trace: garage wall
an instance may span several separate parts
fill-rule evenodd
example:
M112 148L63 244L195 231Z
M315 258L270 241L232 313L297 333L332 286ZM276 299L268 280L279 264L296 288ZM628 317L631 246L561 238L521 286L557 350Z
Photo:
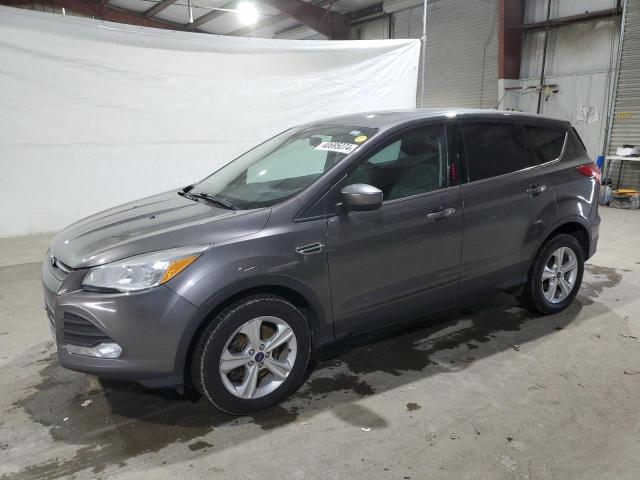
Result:
M247 148L289 127L309 121L352 112L412 107L415 103L419 41L300 42L213 36L142 28L78 18L0 7L0 86L0 236L57 230L84 216L143 196L190 184L221 167Z
M498 0L428 0L427 55L424 90L418 87L416 106L433 107L447 106L462 107L495 108L498 103L498 47L497 42ZM384 0L383 9L386 15L352 25L352 39L374 39L393 38L397 39L422 38L423 0ZM308 27L298 27L278 33L275 38L302 39L323 38Z
M356 23L351 25L351 39L358 40L365 40L388 39L390 38L391 19L389 15L384 15L377 18Z
M419 106L430 107L442 106L495 108L497 104L498 72L497 23L498 19L497 0L475 0L471 2L464 0L429 0L427 15L427 40L424 96L419 95L422 91L419 85L417 102ZM393 12L392 38L420 38L422 34L422 23L423 9L422 2L416 2L411 6L410 0L386 0L383 5L386 12Z
M604 148L607 117L613 84L620 28L620 16L588 21L549 30L545 83L558 85L557 94L547 90L543 96L541 113L570 120L583 139L592 158L603 153ZM539 31L524 34L520 80L520 86L533 87L539 84L545 32ZM551 18L560 18L615 7L616 0L576 0L569 2L562 0L551 0ZM538 96L534 88L520 91L509 91L502 100L500 108L536 113ZM525 23L534 23L546 20L547 0L526 0ZM586 107L591 114L586 120L582 120L581 106Z
M620 60L620 69L615 98L615 108L612 120L611 137L608 154L615 154L616 149L625 144L640 146L640 0L627 0L622 49ZM626 162L620 173L621 162L613 162L609 174L616 184L620 177L620 186L640 188L640 164L631 162Z
M601 154L605 140L610 73L606 71L577 74L546 76L545 84L554 84L558 86L559 93L543 94L541 114L570 120L582 138L592 159ZM506 106L519 111L536 112L538 99L538 95L533 88L517 95L517 101L508 102ZM598 121L593 117L586 121L578 120L577 106L586 105L592 108L596 108L598 113ZM536 87L539 83L539 77L521 80L521 86L528 87Z

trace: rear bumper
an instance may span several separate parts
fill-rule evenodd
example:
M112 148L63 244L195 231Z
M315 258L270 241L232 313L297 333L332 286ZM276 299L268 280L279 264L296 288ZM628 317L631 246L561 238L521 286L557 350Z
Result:
M594 237L593 234L590 242L590 246L587 258L588 259L595 255L599 238L600 237L596 234Z
M176 364L180 340L191 319L197 314L197 308L167 287L161 286L141 292L126 294L112 294L88 292L80 289L85 272L73 270L66 275L60 274L46 259L42 268L42 277L46 309L56 344L60 363L65 368L109 378L138 382L150 387L173 387L183 384L183 372ZM78 321L78 317L88 324L83 329L90 335L105 334L98 341L112 342L120 346L122 351L118 358L100 358L72 353L69 346L84 342L71 332L71 319Z
M596 253L599 236L599 231L601 220L598 212L596 212L596 216L595 221L591 222L589 247L589 251L587 255L587 259L592 257Z

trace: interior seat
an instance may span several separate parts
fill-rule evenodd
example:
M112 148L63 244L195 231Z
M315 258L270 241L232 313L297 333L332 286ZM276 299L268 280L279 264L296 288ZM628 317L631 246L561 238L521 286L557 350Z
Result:
M440 167L440 148L433 145L430 139L419 135L414 135L403 140L401 149L408 156L401 161L406 165L391 189L388 198L393 199L401 198L415 195L435 190L440 188L440 180L441 176Z

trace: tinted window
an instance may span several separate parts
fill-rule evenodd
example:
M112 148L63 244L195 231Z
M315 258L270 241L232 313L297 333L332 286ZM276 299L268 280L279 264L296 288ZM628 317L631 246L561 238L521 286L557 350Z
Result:
M475 122L463 123L463 130L466 146L469 180L476 181L520 170L529 166L526 160L524 145L516 125L507 123Z
M567 145L564 154L566 158L572 159L579 158L583 158L588 156L586 149L582 140L577 132L573 129L573 131L568 133L567 138Z
M391 200L415 195L435 190L443 187L446 183L446 150L444 146L444 125L431 125L414 129L402 134L372 155L361 161L349 175L347 180L347 184L363 183L375 186L383 191L385 200Z
M561 154L564 144L566 134L565 130L557 128L556 129L533 126L524 126L533 159L532 163L539 164L548 162L557 159Z

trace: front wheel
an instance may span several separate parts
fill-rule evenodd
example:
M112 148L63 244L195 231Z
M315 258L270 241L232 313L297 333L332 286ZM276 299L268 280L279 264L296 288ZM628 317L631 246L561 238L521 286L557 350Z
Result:
M557 313L567 308L575 298L581 285L584 269L584 253L581 244L574 236L566 234L560 234L551 239L542 247L534 261L530 271L524 293L520 299L524 306L535 312L546 315Z
M277 404L293 393L303 382L310 356L311 344L310 331L304 316L294 305L280 297L272 295L255 295L239 301L221 312L203 332L194 350L191 369L191 379L197 390L219 409L231 414L246 414Z

